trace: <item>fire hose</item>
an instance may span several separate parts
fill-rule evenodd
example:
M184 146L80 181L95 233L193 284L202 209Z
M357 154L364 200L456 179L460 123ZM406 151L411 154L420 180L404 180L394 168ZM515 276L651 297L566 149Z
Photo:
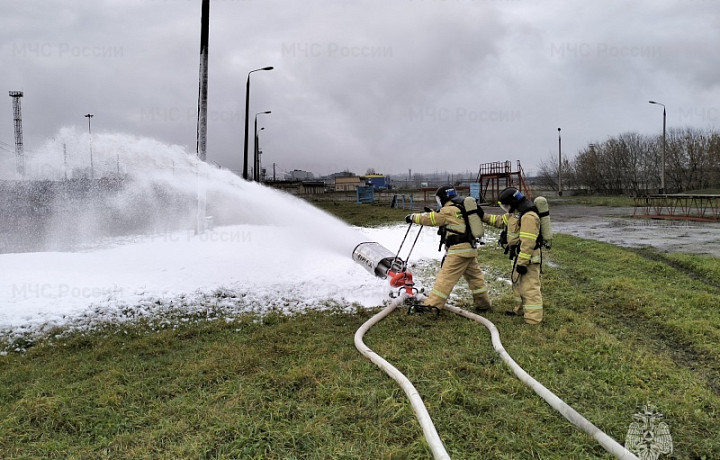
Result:
M598 441L603 448L620 460L639 460L636 456L589 421L549 390L541 384L520 367L505 350L501 343L498 330L492 322L481 316L454 306L447 305L443 308L456 314L481 323L490 331L492 344L494 349L511 369L516 376L520 380L548 403L552 408L556 410L574 425Z
M358 351L383 370L400 385L410 400L413 410L422 428L426 440L435 460L450 458L425 407L419 394L410 381L396 368L364 344L363 336L371 327L386 317L400 305L413 298L417 291L412 282L412 277L406 269L406 263L399 259L399 252L395 255L377 243L367 242L358 245L353 252L353 258L370 272L381 278L391 277L391 286L401 289L400 294L386 307L363 324L356 332L354 338L355 345ZM454 306L446 305L444 309L482 324L490 331L493 348L519 379L574 425L593 438L608 452L621 460L640 460L636 456L589 421L522 369L507 352L501 343L498 330L492 322L481 316Z
M407 294L403 293L386 307L363 324L355 333L354 342L357 350L379 367L398 383L410 400L413 410L422 428L426 440L436 460L445 459L449 460L450 456L446 451L428 412L418 392L410 381L399 370L368 347L363 341L363 336L368 330L395 310L397 306L405 302Z

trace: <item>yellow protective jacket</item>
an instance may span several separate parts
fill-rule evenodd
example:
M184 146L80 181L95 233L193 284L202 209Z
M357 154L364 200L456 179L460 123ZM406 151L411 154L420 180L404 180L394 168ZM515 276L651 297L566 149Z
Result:
M458 207L453 205L450 200L437 212L433 211L419 214L412 214L412 221L417 224L436 227L445 227L448 236L458 234L462 235L465 234L466 228L462 213ZM451 246L446 246L447 255L457 255L463 257L473 258L477 256L477 251L468 241L463 243L455 244Z
M519 245L517 264L522 265L537 264L541 263L541 252L539 247L537 247L537 240L540 233L540 219L537 213L533 211L527 211L523 215L506 213L502 215L495 215L485 214L482 219L484 223L486 223L497 228L507 228L507 239L508 245L513 246Z

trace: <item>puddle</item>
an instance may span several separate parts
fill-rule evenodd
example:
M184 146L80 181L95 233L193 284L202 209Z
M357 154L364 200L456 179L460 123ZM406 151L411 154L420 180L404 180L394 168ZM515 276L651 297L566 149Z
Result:
M550 209L554 232L572 235L627 247L637 247L650 246L664 252L689 253L720 257L720 223L632 218L633 208L591 207L576 205L557 205Z

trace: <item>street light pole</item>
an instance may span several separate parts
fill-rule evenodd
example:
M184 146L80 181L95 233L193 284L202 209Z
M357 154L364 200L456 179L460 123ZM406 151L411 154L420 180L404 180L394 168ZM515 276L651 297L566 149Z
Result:
M244 144L243 171L243 178L247 180L248 178L248 173L247 169L248 163L248 141L249 119L249 109L250 87L250 74L257 71L266 70L271 70L275 67L271 66L266 67L257 69L248 72L246 86L245 120L245 124L244 131L245 129Z
M254 141L253 174L254 181L259 182L260 180L260 174L259 170L260 166L259 158L258 137L257 123L257 119L258 115L265 114L270 114L272 111L263 111L255 114L254 127Z
M664 104L652 100L648 102L651 104L661 105L663 108L663 146L661 164L661 183L659 193L664 195L665 191L665 170L666 148L666 109Z
M87 118L88 118L88 125L89 139L90 157L91 179L94 179L94 173L93 158L92 145L91 124L91 119L94 115L89 113L83 116Z
M258 171L254 175L254 180L258 182L262 182L260 155L261 150L259 144L259 132L265 129L263 126L258 131L256 127L254 142L254 167L253 171Z
M561 175L562 165L561 132L561 128L558 128L558 156L559 160L558 167L558 196L562 196L562 177Z

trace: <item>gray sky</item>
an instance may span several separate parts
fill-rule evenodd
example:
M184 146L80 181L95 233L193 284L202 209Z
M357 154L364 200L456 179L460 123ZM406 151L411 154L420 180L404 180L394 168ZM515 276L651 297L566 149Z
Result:
M362 175L369 167L384 173L477 171L479 163L520 159L527 173L536 171L540 161L558 156L558 127L562 128L562 154L570 158L589 144L630 130L649 135L662 133L662 107L647 103L652 99L666 104L668 127L719 128L720 113L720 8L715 0L534 0L212 0L210 10L208 159L233 169L242 169L246 78L250 70L272 65L276 69L251 74L250 132L255 113L271 109L272 114L259 116L264 166L281 170L304 169L320 175L348 169ZM5 2L0 20L0 80L5 100L0 118L0 146L13 143L12 102L6 91L21 89L26 155L67 126L87 129L86 113L93 113L92 132L126 133L184 146L189 153L195 153L201 0L25 0ZM13 155L0 148L0 158Z

